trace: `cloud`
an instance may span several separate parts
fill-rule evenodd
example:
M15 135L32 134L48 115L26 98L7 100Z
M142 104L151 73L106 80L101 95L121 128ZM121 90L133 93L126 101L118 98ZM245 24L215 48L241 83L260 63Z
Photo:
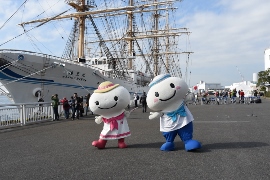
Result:
M24 34L24 30L27 31L40 24L41 23L26 25L24 29L20 26L18 24L32 20L39 19L46 17L53 17L64 11L68 9L68 7L64 1L48 0L46 1L27 1L27 3L19 9L19 10L15 15L11 17L11 15L17 10L24 1L4 1L5 5L0 7L0 16L3 17L0 21L1 26L8 18L12 17L11 18L0 31L0 44L6 43L0 47L3 49L14 49L29 50L33 49L37 50L38 49L34 46L38 46L41 52L45 53L58 52L52 55L61 55L61 53L57 53L63 51L70 29L70 22L66 21L49 22L42 26L29 31L28 36ZM10 42L4 43L10 40ZM3 8L8 7L10 8Z
M264 70L264 62L263 55L265 48L269 47L270 38L269 27L269 22L270 12L268 7L270 7L270 1L259 0L239 1L241 0L231 1L224 0L222 1L211 1L212 4L208 3L208 9L204 6L200 7L203 3L199 0L195 1L188 1L183 8L188 7L189 12L186 12L180 22L189 28L192 33L190 37L190 41L194 52L192 56L193 62L191 69L194 70L191 77L190 77L193 84L203 80L207 82L219 82L223 85L229 85L240 80L238 70L234 67L238 66L246 80L252 80L252 73Z

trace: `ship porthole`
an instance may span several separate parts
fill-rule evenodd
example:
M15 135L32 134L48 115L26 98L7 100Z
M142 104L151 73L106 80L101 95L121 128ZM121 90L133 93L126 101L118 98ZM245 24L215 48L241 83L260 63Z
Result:
M18 60L24 60L24 56L23 55L19 55L18 58Z

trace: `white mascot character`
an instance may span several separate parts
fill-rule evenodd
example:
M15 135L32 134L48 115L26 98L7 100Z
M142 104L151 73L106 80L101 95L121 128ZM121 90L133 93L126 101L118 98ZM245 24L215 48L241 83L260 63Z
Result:
M124 138L131 135L128 125L126 117L128 117L130 113L124 109L129 105L130 95L127 89L123 87L118 84L114 84L109 81L105 81L99 85L98 89L94 91L94 92L90 98L89 105L92 112L101 116L95 116L95 123L99 124L104 121L104 126L99 138L99 140L91 142L93 143L91 144L99 149L104 149L108 140L113 140L118 139L118 148L126 148L127 146L124 141Z
M147 95L147 104L150 109L155 112L150 112L149 119L160 118L160 130L167 141L159 148L163 151L170 151L174 150L174 139L178 134L183 142L184 142L186 151L190 151L201 148L201 143L195 140L192 140L193 132L193 124L192 122L194 119L191 113L185 104L185 98L188 91L188 87L185 81L177 77L171 77L170 74L163 74L155 77L151 83L149 84L150 88Z

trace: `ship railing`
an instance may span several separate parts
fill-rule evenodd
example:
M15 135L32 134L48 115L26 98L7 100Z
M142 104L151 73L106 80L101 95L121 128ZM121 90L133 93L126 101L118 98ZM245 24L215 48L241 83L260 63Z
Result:
M0 54L3 53L11 53L26 54L42 57L48 57L53 59L64 63L68 63L76 65L81 65L83 64L74 63L71 59L67 59L51 55L35 52L23 50L11 49L0 49Z
M53 114L53 110L52 103L50 102L40 102L36 103L27 103L7 104L0 104L0 129L5 128L9 128L15 126L24 126L29 124L38 123L46 121L52 121L54 116ZM61 103L58 107L58 111L60 116L64 116L63 111L63 107Z
M20 53L32 55L44 57L45 56L52 58L53 58L60 61L67 62L67 59L61 58L59 57L46 54L35 52L23 50L11 49L0 49L0 53Z
M82 64L74 63L73 60L69 59L67 59L51 55L35 52L23 50L11 49L0 49L0 54L3 53L10 53L27 54L35 56L44 57L48 57L52 59L56 60L63 63L64 64L60 64L55 62L54 63L58 65L65 66L64 62L65 63L73 64L75 65L89 67L85 64Z

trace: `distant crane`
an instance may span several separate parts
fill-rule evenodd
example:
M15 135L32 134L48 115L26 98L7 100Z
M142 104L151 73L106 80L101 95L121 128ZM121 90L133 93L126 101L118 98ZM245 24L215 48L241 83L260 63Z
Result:
M237 70L241 77L243 83L244 80L244 77L241 73L237 66L236 65Z

